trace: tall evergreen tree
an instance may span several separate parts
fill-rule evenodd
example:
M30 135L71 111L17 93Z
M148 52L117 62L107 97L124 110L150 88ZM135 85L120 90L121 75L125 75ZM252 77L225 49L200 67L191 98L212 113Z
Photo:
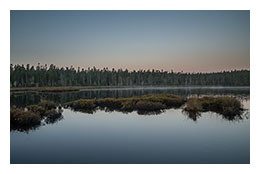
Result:
M96 67L85 69L78 67L76 71L73 66L63 68L59 68L52 64L48 67L45 65L43 66L39 64L35 67L28 64L26 66L22 65L14 65L10 64L10 83L11 87L41 87L64 86L143 86L141 85L150 86L220 86L250 86L250 70L236 70L211 73L191 73L175 72L171 71L169 72L161 70L135 70L131 71L119 69L117 70L114 69L110 70L108 68L98 69Z

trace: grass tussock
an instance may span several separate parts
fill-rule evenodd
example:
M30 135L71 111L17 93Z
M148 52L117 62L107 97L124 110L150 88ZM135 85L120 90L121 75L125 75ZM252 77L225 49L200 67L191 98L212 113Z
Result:
M115 110L125 112L130 112L135 110L138 111L156 111L163 110L169 108L178 107L182 106L185 102L185 98L173 95L167 94L169 95L163 94L159 95L146 95L138 97L137 96L129 98L115 98L93 99L82 99L66 103L64 107L69 107L75 110L93 110L98 108L100 109L104 109L108 111L113 111Z
M122 106L122 99L112 98L106 98L102 99L98 99L94 101L96 105L97 106L98 106L102 109L114 110L118 110L122 108L123 104Z
M25 111L24 109L13 107L10 111L10 117L11 127L17 125L21 126L22 127L29 127L39 125L41 122L41 118L39 114L31 111Z
M62 116L62 112L61 108L57 109L55 102L49 101L44 100L39 103L39 105L30 105L23 108L18 108L15 106L11 107L10 111L10 115L11 129L14 130L27 130L36 127L40 125L42 120L48 120L45 122L53 122L57 119Z
M94 109L95 109L96 106L95 101L96 100L86 99L81 99L71 102L67 103L66 106L72 108L76 110L83 109L89 110Z
M41 100L40 104L39 102L39 106L40 106L47 110L54 109L56 108L56 105L53 101Z
M29 110L27 111L30 111L36 113L38 113L36 114L41 116L41 117L45 115L46 113L46 111L44 107L37 105L30 105L25 107Z
M166 109L166 105L163 104L159 102L149 101L142 100L137 102L135 107L136 107L137 110L146 111L161 110Z
M46 113L46 117L45 121L47 124L51 124L55 123L60 120L63 119L62 112L62 111L60 108L58 111L54 109L50 109L52 110L47 110Z
M184 106L184 111L188 112L191 115L195 115L201 112L205 112L210 111L215 112L222 115L226 118L228 119L232 119L232 117L239 116L240 116L242 111L243 111L242 105L240 101L233 97L229 97L225 96L226 97L200 97L202 98L197 97L193 97L188 99L185 108Z

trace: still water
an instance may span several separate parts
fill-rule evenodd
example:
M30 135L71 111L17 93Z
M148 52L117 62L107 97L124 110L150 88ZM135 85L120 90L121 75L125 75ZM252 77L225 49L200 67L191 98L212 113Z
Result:
M77 112L72 111L68 109L64 109L62 117L55 121L44 123L40 126L32 130L22 131L11 130L11 163L111 163L186 163L250 163L250 127L249 110L244 113L241 119L233 120L227 120L220 115L210 112L202 113L198 118L190 118L180 109L170 109L158 115L139 115L135 112L129 113L97 111L93 114ZM164 89L152 88L154 89L116 89L82 90L78 92L60 93L35 93L31 92L23 93L11 93L11 105L20 105L37 104L41 98L52 100L58 103L62 103L80 98L123 97L156 93L167 93L186 96L193 95L230 95L239 98L242 102L245 108L249 109L250 104L249 99L249 88L190 88L182 89L178 88Z

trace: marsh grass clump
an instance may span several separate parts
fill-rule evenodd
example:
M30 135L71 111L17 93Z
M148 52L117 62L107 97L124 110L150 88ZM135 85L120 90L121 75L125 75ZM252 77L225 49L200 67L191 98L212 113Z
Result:
M87 110L87 111L99 109L107 111L112 111L131 112L135 110L138 111L156 111L163 110L169 108L178 107L182 106L185 102L185 98L173 95L167 94L159 94L155 95L152 95L136 96L128 98L114 98L92 99L82 99L66 103L65 106L71 108L75 110Z
M47 110L54 109L56 108L56 105L53 101L41 100L40 104L39 102L39 106L40 106Z
M123 101L122 106L123 104L122 110L142 110L151 111L162 110L172 108L178 108L182 106L185 102L185 98L183 97L173 95L169 94L155 94L153 95L146 95L139 97L134 97L127 99L122 99Z
M92 114L96 111L97 107L95 103L95 99L80 99L78 100L69 102L64 104L65 109L66 108L70 108L75 111L79 111L85 113Z
M37 105L30 105L25 107L29 110L27 111L33 111L31 112L38 113L42 118L46 113L46 111L44 107Z
M240 116L243 110L242 105L240 101L233 97L230 97L226 96L224 97L206 97L198 98L200 97L194 98L196 97L189 98L184 109L189 115L194 115L199 113L200 112L205 112L210 111L215 112L222 115L225 118L229 119L233 119Z
M176 108L180 107L185 103L186 99L184 97L172 95L173 94L156 94L152 95L145 95L141 97L141 100L147 100L153 102L158 102L163 104L168 108Z
M42 117L55 117L60 116L63 110L59 107L57 108L59 109L55 109L58 107L54 106L56 107L53 106L53 102L48 101L44 101L44 104L45 108L41 106L37 105L31 105L24 107L26 108L30 111L31 111L41 116ZM40 103L42 104L42 102ZM49 104L46 104L47 103Z
M99 99L95 101L96 105L100 107L101 109L105 109L106 108L108 110L118 110L122 108L122 100L115 98L105 98L103 99Z
M123 100L122 103L121 111L126 112L131 112L136 109L136 103L137 101L136 100L126 99L127 100Z
M61 115L61 112L56 110L57 109L50 109L52 110L47 110L45 113L47 118L48 117L56 117Z
M232 97L219 97L215 99L215 103L211 105L210 110L211 108L211 110L224 115L225 116L233 116L240 115L243 110L242 105L240 101Z
M69 107L74 109L77 110L90 110L95 109L96 105L94 101L96 100L94 99L80 99L78 100L66 103L65 106L65 107Z
M191 98L188 99L185 107L184 110L190 112L199 112L203 111L202 109L202 105L201 100L200 100L197 98L193 98L195 97Z
M146 111L153 111L166 109L166 105L163 104L159 102L148 101L146 100L140 100L142 101L138 101L135 106L135 107L137 110Z
M18 125L22 127L28 127L34 125L39 125L41 123L41 119L40 115L34 112L30 111L25 111L25 110L20 108L12 107L10 111L10 119L11 125L15 126Z
M54 102L50 101L41 101L39 105L32 105L26 106L23 108L18 108L14 106L10 108L10 117L11 129L14 130L22 130L20 131L27 130L35 128L33 127L38 127L43 119L47 119L47 123L50 123L56 120L60 117L62 116L62 110L60 109L56 110L56 105Z

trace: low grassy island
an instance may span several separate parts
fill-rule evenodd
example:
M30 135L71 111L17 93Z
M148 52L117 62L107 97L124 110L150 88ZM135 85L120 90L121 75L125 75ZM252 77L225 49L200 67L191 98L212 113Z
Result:
M47 123L54 123L56 119L57 120L60 119L62 115L62 111L61 107L56 107L58 106L54 103L55 102L42 100L39 104L40 105L30 105L23 108L18 108L15 106L11 107L10 112L10 117L11 129L14 130L27 130L35 128L41 125L41 121L43 120Z
M139 112L144 111L151 112L156 111L160 111L165 109L176 108L182 106L185 102L186 98L169 94L162 94L160 95L146 95L137 97L137 96L129 98L115 98L93 99L82 99L66 103L63 105L67 108L70 108L77 111L85 111L90 112L95 110L98 109L110 111L117 111L128 112L137 111Z
M236 117L240 117L240 116L244 110L240 101L233 97L223 96L225 97L210 97L206 96L208 97L192 97L188 99L184 108L184 110L190 117L194 118L199 115L200 115L201 112L207 112L209 111L217 113L221 115L225 118L231 120L232 120Z

